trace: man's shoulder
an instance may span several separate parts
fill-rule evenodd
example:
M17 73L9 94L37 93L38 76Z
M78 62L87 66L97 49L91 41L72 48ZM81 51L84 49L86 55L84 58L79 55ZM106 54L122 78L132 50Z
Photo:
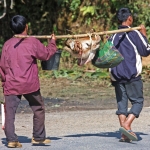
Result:
M137 30L132 30L134 31L126 32L122 32L114 34L113 34L111 38L118 37L119 39L122 38L127 38L127 36L130 37L136 38L134 39L137 40L135 39L141 36L141 33Z
M128 35L133 36L137 36L135 37L140 36L141 36L141 32L137 30L132 30L134 31L130 31Z
M25 39L34 44L35 43L41 42L40 41L40 40L34 37L31 36Z
M136 30L129 32L128 37L129 35L129 39L133 41L137 41L138 39L139 43L141 41L142 42L143 41L147 41L147 38L145 37L144 36L140 31Z
M11 38L6 41L5 40L4 46L5 46L13 42L14 41L14 37Z

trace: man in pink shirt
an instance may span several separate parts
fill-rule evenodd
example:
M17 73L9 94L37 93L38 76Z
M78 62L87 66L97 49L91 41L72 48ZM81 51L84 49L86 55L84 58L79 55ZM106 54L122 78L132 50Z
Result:
M23 146L19 143L17 135L15 133L15 128L14 124L15 120L15 114L20 101L22 96L26 98L34 114L33 119L33 131L32 144L45 144L50 143L50 139L46 139L45 126L44 124L45 120L45 111L44 102L40 92L40 87L38 74L37 59L42 60L47 60L55 53L57 49L56 44L56 39L54 34L52 34L52 37L47 46L45 46L37 39L32 37L26 38L17 38L13 37L6 41L3 47L0 62L0 70L2 81L3 90L5 98L5 127L4 131L7 139L8 144L7 146L11 148L15 147L18 148ZM10 26L14 34L27 35L28 29L26 18L19 15L17 15L12 18L10 22Z

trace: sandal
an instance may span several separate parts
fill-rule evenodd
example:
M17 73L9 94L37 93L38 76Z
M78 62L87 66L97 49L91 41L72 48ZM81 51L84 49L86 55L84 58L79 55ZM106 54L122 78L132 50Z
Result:
M127 130L124 128L122 126L119 130L119 131L129 138L129 139L133 141L137 141L138 139L135 133L131 130Z

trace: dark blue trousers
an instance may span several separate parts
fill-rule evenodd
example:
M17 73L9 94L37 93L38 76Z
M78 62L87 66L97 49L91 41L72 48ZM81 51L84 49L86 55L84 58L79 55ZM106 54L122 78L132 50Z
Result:
M141 111L143 107L144 98L143 97L143 84L142 80L138 80L138 81L129 82L125 83L120 83L115 85L115 90L117 102L118 110L116 112L117 115L124 114L122 115L128 116L128 114L132 114L137 118L138 118ZM130 110L128 112L128 99L131 102L132 106Z

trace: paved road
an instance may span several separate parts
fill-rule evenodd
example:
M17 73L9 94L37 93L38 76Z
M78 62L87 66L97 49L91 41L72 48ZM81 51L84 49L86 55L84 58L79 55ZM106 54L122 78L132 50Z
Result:
M142 112L140 117L134 121L133 125L133 129L136 133L139 139L137 142L128 143L118 142L119 138L120 138L118 118L115 114L115 109L111 110L81 111L58 112L46 113L46 125L47 137L51 139L51 143L48 145L43 145L37 146L30 143L32 135L32 114L22 113L17 113L16 118L16 132L19 137L20 142L23 144L22 150L150 150L150 107L148 108L144 108ZM5 136L2 129L0 131L0 140L1 138L0 146L0 150L4 150L9 149L4 145L6 144L5 140Z

